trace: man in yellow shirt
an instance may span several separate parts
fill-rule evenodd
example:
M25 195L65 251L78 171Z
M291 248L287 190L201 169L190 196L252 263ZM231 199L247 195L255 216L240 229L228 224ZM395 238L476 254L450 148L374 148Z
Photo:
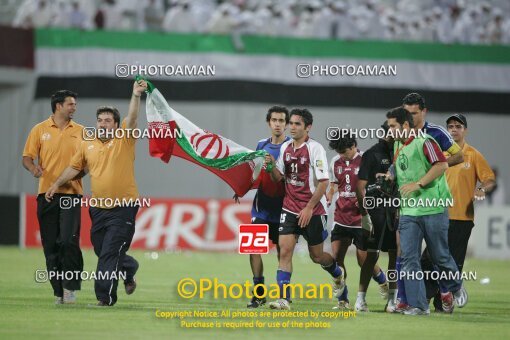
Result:
M98 135L96 139L84 141L66 169L46 193L46 199L51 200L58 188L88 166L91 179L91 186L92 196L90 202L96 202L97 206L90 205L89 212L92 220L91 239L95 252L98 257L97 276L95 283L95 291L99 306L113 306L117 300L117 291L118 279L125 275L124 285L127 295L132 294L137 286L134 276L138 268L138 262L126 253L130 246L135 230L135 218L140 206L134 172L135 147L136 139L126 129L136 129L141 95L147 88L147 82L140 80L134 83L128 114L124 121L120 124L120 115L117 109L113 107L99 107L96 113L97 120L96 125Z
M447 119L447 129L459 146L462 148L464 156L464 162L449 168L446 173L448 183L454 199L454 203L453 207L449 208L449 242L450 251L456 262L460 271L462 270L466 254L468 242L474 223L474 201L479 200L484 200L487 193L493 190L495 186L495 176L491 168L481 153L476 149L464 141L467 134L467 121L464 115L460 114L454 114Z
M45 193L70 162L72 157L77 151L82 141L83 126L71 120L76 110L76 93L66 90L62 90L52 94L51 101L52 115L46 120L34 126L27 139L23 153L23 165L34 177L39 179L37 203L37 213L40 229L41 241L45 255L48 274L56 299L56 304L69 303L75 303L76 298L75 291L80 290L81 282L79 273L83 270L83 258L79 246L81 211L79 206L73 207L59 205L61 201L78 198L83 194L81 179L78 177L65 182L54 193L55 200L48 202L44 199ZM64 273L74 273L71 277ZM37 164L33 163L37 158Z

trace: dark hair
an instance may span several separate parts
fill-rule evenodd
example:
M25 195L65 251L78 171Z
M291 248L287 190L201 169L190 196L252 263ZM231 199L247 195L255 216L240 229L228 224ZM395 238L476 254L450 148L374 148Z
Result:
M272 106L268 111L266 117L266 122L269 122L271 118L273 112L279 113L283 113L285 114L285 118L286 124L288 124L290 119L289 114L289 112L287 108L283 106Z
M350 136L346 136L340 138L336 140L330 140L329 145L330 149L334 150L339 153L341 153L345 152L345 150L354 146L357 146L357 142L355 138L355 137Z
M66 98L69 97L77 98L77 93L67 90L59 90L54 93L51 97L51 105L52 113L55 113L57 103L63 104Z
M381 126L381 127L384 131L386 133L388 132L390 128L389 127L388 122L387 124L387 120L385 120Z
M292 109L290 113L290 117L293 117L291 116L296 115L301 116L305 126L306 127L312 124L313 124L313 117L309 110L307 109Z
M408 93L403 99L403 105L414 105L418 104L421 111L422 110L425 108L426 108L425 100L420 94L416 93Z
M414 124L412 115L409 111L402 107L396 107L398 108L391 109L386 115L387 118L395 118L400 125L403 125L406 121L408 122L410 127L413 128Z
M99 106L96 112L96 118L102 113L111 113L113 116L115 124L116 122L120 127L120 114L117 108L116 108L112 106Z

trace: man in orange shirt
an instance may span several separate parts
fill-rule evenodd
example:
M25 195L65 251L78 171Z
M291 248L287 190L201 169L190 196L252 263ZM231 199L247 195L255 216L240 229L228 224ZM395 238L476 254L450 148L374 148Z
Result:
M138 262L132 257L126 254L135 232L135 218L140 206L134 172L135 148L136 140L129 130L136 129L141 95L147 88L147 83L141 79L134 83L127 118L120 123L120 115L117 109L113 107L99 107L96 113L96 129L98 133L95 139L87 140L83 142L65 170L46 193L46 199L50 202L61 186L87 167L91 178L91 186L92 196L89 211L92 222L91 233L91 239L95 252L98 257L97 276L95 283L95 291L99 306L113 306L117 300L118 279L124 276L125 291L128 295L133 293L136 287L136 282L134 276L138 268Z
M462 150L464 157L463 162L449 167L446 173L447 182L453 197L453 206L449 208L449 227L448 236L449 250L457 265L460 272L462 272L467 250L468 243L474 224L474 201L485 199L486 194L493 190L495 186L495 176L491 168L483 156L477 149L466 143L465 139L468 133L466 116L460 114L454 114L447 118L447 130ZM437 288L436 282L427 281L427 292L428 298L432 296ZM436 311L441 311L441 305L435 302ZM463 307L467 301L466 299L465 302L457 307ZM429 257L425 262L430 261Z
M72 157L77 151L82 141L83 126L73 121L73 115L76 110L76 93L66 90L61 90L52 95L51 100L52 115L46 120L34 126L27 139L23 154L22 164L34 177L39 179L37 203L37 213L40 229L41 241L45 255L48 274L56 299L56 304L69 303L76 303L75 291L80 290L81 282L79 273L83 270L83 260L81 251L79 247L81 213L79 207L61 206L60 202L81 197L83 193L81 179L75 176L64 183L55 193L56 200L48 203L43 197L51 185L70 162ZM65 274L73 272L72 277ZM33 163L37 158L37 164Z

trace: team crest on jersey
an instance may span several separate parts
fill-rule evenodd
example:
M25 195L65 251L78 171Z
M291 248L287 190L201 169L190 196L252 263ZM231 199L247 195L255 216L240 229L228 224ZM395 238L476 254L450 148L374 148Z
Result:
M358 175L359 171L359 167L356 167L354 170L355 175Z
M51 136L49 133L44 133L43 135L42 133L41 140L42 141L50 140Z
M408 169L408 159L406 155L404 154L400 154L398 158L398 164L401 169L402 170L404 171Z
M290 153L286 153L285 157L287 162L290 161Z
M465 169L469 169L471 166L470 162L464 162L464 167Z
M338 166L338 174L341 174L343 170L344 169L340 166L339 168Z
M306 157L301 157L301 164L304 165L307 159Z

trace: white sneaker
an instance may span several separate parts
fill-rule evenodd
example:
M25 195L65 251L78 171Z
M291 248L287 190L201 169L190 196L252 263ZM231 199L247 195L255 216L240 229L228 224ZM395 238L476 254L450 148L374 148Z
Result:
M337 278L333 278L333 290L334 296L335 298L339 298L342 294L344 290L346 285L345 284L344 276L345 270L341 267L340 267L342 274L338 277Z
M275 301L269 303L269 307L270 309L285 310L290 310L290 303L285 299L279 299Z
M411 307L403 312L404 315L429 315L430 313L430 309L424 310L415 307Z
M379 285L379 292L381 296L382 299L388 299L389 289L389 285L388 281L387 281L382 284Z
M357 300L355 304L355 311L360 312L369 312L368 306L365 300Z
M76 302L76 298L75 291L73 290L68 290L64 288L63 301L64 304L75 304Z
M397 305L394 299L392 298L388 300L386 305L385 308L385 312L390 313L395 313Z
M468 294L462 283L462 285L461 288L456 292L454 294L455 305L460 308L464 307L467 304L468 300Z

